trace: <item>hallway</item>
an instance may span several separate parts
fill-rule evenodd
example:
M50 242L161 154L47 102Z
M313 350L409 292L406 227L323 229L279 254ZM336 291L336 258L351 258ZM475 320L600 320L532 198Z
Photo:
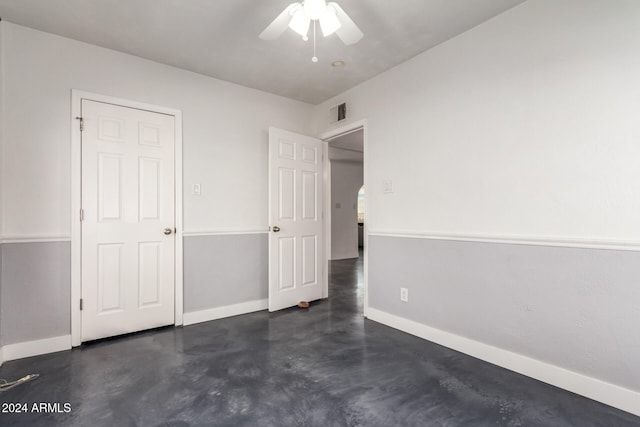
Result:
M70 403L71 411L67 413L0 414L1 425L156 426L220 425L229 426L630 426L640 426L639 418L362 318L363 291L362 258L331 262L330 268L330 299L313 303L308 310L293 308L270 314L264 311L181 328L171 327L88 344L74 350L9 362L0 368L0 378L12 380L30 373L40 373L40 378L0 394L1 402L26 403L30 409L34 402Z

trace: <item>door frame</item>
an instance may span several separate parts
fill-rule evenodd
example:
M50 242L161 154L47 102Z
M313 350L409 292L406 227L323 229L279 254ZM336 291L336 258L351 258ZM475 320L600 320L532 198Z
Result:
M368 132L367 119L361 119L320 133L318 138L325 142L325 149L327 153L324 166L325 172L325 189L324 193L325 201L325 250L326 266L325 271L328 271L329 264L331 257L331 163L328 158L328 140L333 139L339 136L353 132L359 129L363 129L363 183L366 192L368 187L368 151L367 146ZM364 245L363 256L363 313L366 318L369 310L368 285L368 221L365 220L363 232ZM328 281L327 279L323 293L323 298L328 298ZM365 216L369 209L369 202L370 198L365 197Z
M72 89L71 94L71 216L71 343L73 347L81 345L81 318L80 301L82 288L81 271L81 224L80 220L81 198L81 167L82 163L81 150L81 133L77 117L81 116L81 103L82 99L111 104L174 116L175 120L174 170L175 234L175 247L174 260L175 264L174 281L175 292L174 311L174 324L178 326L183 324L183 189L182 174L183 170L182 151L182 112L176 109L144 103L129 100L95 93Z

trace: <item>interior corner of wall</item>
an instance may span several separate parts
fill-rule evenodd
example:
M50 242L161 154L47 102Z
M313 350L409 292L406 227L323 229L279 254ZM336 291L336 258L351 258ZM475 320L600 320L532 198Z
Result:
M321 106L324 104L318 104L313 106L313 110L311 118L311 127L312 135L319 137L322 130L322 128L320 124L323 117Z

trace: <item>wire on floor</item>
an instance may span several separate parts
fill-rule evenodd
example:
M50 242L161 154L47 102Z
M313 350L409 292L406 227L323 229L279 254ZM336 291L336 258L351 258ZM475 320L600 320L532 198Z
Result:
M10 382L7 381L3 379L0 379L0 392L8 390L14 387L27 382L35 379L39 377L39 374L29 374L17 380Z

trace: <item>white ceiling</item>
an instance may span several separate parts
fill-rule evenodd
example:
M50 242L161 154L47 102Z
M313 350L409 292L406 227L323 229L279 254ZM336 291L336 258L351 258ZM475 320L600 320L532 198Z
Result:
M336 0L364 32L364 38L356 45L346 46L334 35L317 40L319 63L311 63L312 45L289 30L275 41L261 41L257 35L293 0L0 0L0 16L3 20L116 50L231 82L314 104L324 101L430 48L467 30L524 1L516 0ZM330 63L339 59L347 62L344 68L333 68Z

